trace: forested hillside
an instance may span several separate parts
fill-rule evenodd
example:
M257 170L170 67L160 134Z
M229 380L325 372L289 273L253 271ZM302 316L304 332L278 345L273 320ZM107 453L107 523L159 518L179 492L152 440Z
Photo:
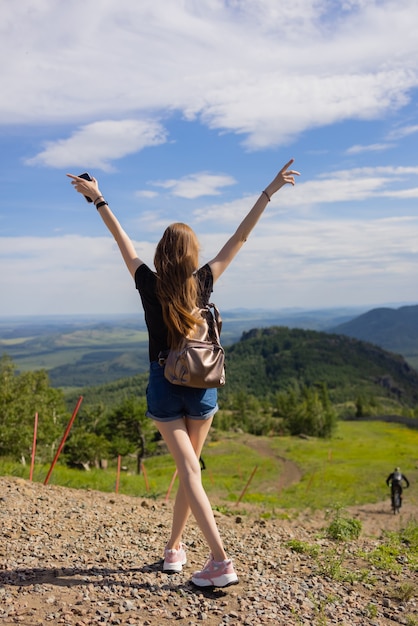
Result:
M240 341L226 348L227 387L219 390L220 403L228 404L230 398L238 394L251 395L261 400L271 398L279 391L287 390L294 385L303 386L327 385L331 400L335 402L356 401L359 396L385 398L400 406L413 407L418 406L418 374L401 356L390 353L374 345L341 335L331 335L327 333L282 327L261 328L244 333ZM89 388L82 391L88 401L97 399L112 404L120 397L125 397L130 394L144 394L146 385L146 375L142 374L105 385ZM70 399L76 398L73 392Z
M401 356L390 353L372 344L341 335L333 335L320 332L280 327L263 328L244 333L242 340L227 349L227 374L228 384L223 393L235 392L238 388L260 397L266 397L296 381L308 386L326 383L332 400L342 402L363 394L387 397L409 406L418 404L418 374Z
M220 411L217 417L217 428L227 432L237 428L253 434L305 434L321 437L332 435L338 417L346 418L375 415L394 414L412 418L418 417L418 374L401 356L392 354L372 344L345 336L283 327L272 327L245 332L240 341L226 348L227 386L219 390ZM37 453L47 458L79 397L84 396L74 427L64 449L64 460L74 465L97 464L101 458L113 458L117 455L137 454L138 464L143 453L152 454L157 444L151 420L145 418L146 373L95 386L81 386L65 394L66 410L62 389L49 388L46 370L21 373L16 372L12 362L5 356L0 362L0 454L10 454L17 458L28 455L31 448L33 420L36 411L41 415Z

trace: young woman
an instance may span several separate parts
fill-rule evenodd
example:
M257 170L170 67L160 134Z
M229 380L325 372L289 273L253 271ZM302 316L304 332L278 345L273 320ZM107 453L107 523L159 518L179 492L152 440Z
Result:
M158 355L176 344L182 336L186 336L199 322L192 313L196 307L207 304L214 284L226 269L244 244L274 194L287 183L294 185L298 172L290 169L293 159L282 168L274 179L265 189L233 235L210 262L199 268L199 243L193 230L185 224L175 223L167 228L157 246L154 259L155 273L137 255L132 242L109 207L101 193L96 179L89 180L68 174L76 191L92 199L106 226L115 239L141 298L148 330L150 367L147 391L147 416L153 419L175 461L179 479L179 486L174 505L171 535L165 548L163 570L167 572L180 572L187 561L182 537L189 515L193 514L208 544L211 554L203 570L193 573L192 582L199 587L224 587L239 582L231 560L227 558L208 497L202 485L199 459L217 408L217 389L194 389L174 385L165 379L163 369L158 362Z

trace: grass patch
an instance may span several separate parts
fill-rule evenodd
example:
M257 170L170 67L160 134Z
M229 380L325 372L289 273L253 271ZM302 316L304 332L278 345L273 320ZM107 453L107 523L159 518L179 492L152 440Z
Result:
M389 492L385 484L386 477L393 467L400 465L411 481L411 488L404 493L409 501L418 501L417 472L414 466L418 448L418 432L400 425L373 422L367 423L342 422L338 426L336 435L332 440L304 439L288 437L257 438L237 434L214 431L214 439L206 444L202 454L207 468L202 473L202 480L213 505L242 510L247 505L257 505L261 516L278 517L287 509L293 515L295 511L306 509L335 510L337 493L339 507L385 500L389 501ZM146 476L136 475L133 471L123 472L120 477L119 493L141 497L165 498L175 471L173 460L168 454L145 459ZM107 470L93 469L89 472L73 469L57 464L51 476L50 484L112 492L116 482L116 461ZM283 469L282 458L293 461L301 469L302 477L299 482L285 489L280 488ZM0 457L0 474L29 477L29 468ZM34 480L43 483L50 466L35 465ZM417 539L412 532L402 540L416 545ZM122 459L131 471L135 464L131 459ZM177 480L169 497L174 498ZM370 450L373 450L373 463L370 458Z
M418 431L401 425L373 422L339 422L335 435L331 440L287 438L275 438L272 442L272 447L278 455L291 459L299 466L303 474L302 480L281 493L280 501L283 508L290 508L301 504L303 508L325 509L336 504L336 499L341 506L359 505L366 502L371 503L389 499L389 494L385 482L386 477L398 464L411 480L412 489L405 491L405 497L417 502L417 490L412 481L416 474L415 461L417 457L418 441ZM374 457L371 463L371 449Z
M319 574L340 582L347 582L351 583L358 582L363 582L369 579L370 575L369 571L362 569L351 569L345 566L346 554L345 549L340 550L332 549L328 549L321 552L321 553L317 560L317 569Z
M306 555L314 560L316 569L318 573L334 580L353 583L368 580L370 576L369 572L364 569L350 569L345 566L346 554L345 548L340 549L334 548L325 549L317 544L311 544L300 540L292 539L287 542L286 546L296 553Z
M94 490L111 493L116 491L116 466L105 470L94 468L87 472L82 470L70 468L57 463L47 484L78 489ZM144 476L121 473L119 485L119 493L131 496L157 498L163 496L165 492L158 489L160 482L157 477L149 482L148 492ZM27 479L29 478L29 467L0 458L0 474L4 475L21 477ZM43 483L50 469L50 465L36 465L34 469L33 481ZM169 485L168 471L165 483Z
M286 546L290 548L294 552L301 554L306 554L312 557L317 557L320 552L320 546L315 544L310 544L307 542L295 539L293 539L286 542Z
M394 588L393 594L393 598L398 600L403 603L408 602L417 596L417 586L409 583L403 583Z
M406 566L413 571L418 571L418 521L410 520L407 525L398 532L386 532L384 542L371 551L366 553L362 551L361 556L375 567L388 572L397 573L401 571L404 566Z

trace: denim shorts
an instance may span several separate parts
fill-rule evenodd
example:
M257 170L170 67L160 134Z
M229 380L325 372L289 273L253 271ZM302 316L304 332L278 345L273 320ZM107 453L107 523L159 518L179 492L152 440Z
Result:
M157 421L172 421L185 417L197 420L205 420L210 418L218 411L217 396L217 389L199 389L175 385L169 382L164 376L164 368L157 362L151 362L150 365L148 386L146 391L147 405L147 416Z

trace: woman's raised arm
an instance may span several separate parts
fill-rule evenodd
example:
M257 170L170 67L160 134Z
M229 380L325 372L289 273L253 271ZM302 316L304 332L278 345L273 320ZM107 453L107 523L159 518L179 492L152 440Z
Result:
M122 227L118 220L109 207L99 189L97 180L93 177L91 181L71 174L66 175L72 179L71 183L78 192L91 198L108 230L113 236L118 246L127 267L133 278L137 269L143 262L138 257L132 241Z
M272 196L282 187L286 184L295 184L295 177L300 174L295 170L288 169L293 163L295 159L291 159L279 172L270 184L264 190L252 208L243 220L232 237L226 243L215 257L209 263L212 271L214 283L219 278L229 265L243 245L260 218Z

